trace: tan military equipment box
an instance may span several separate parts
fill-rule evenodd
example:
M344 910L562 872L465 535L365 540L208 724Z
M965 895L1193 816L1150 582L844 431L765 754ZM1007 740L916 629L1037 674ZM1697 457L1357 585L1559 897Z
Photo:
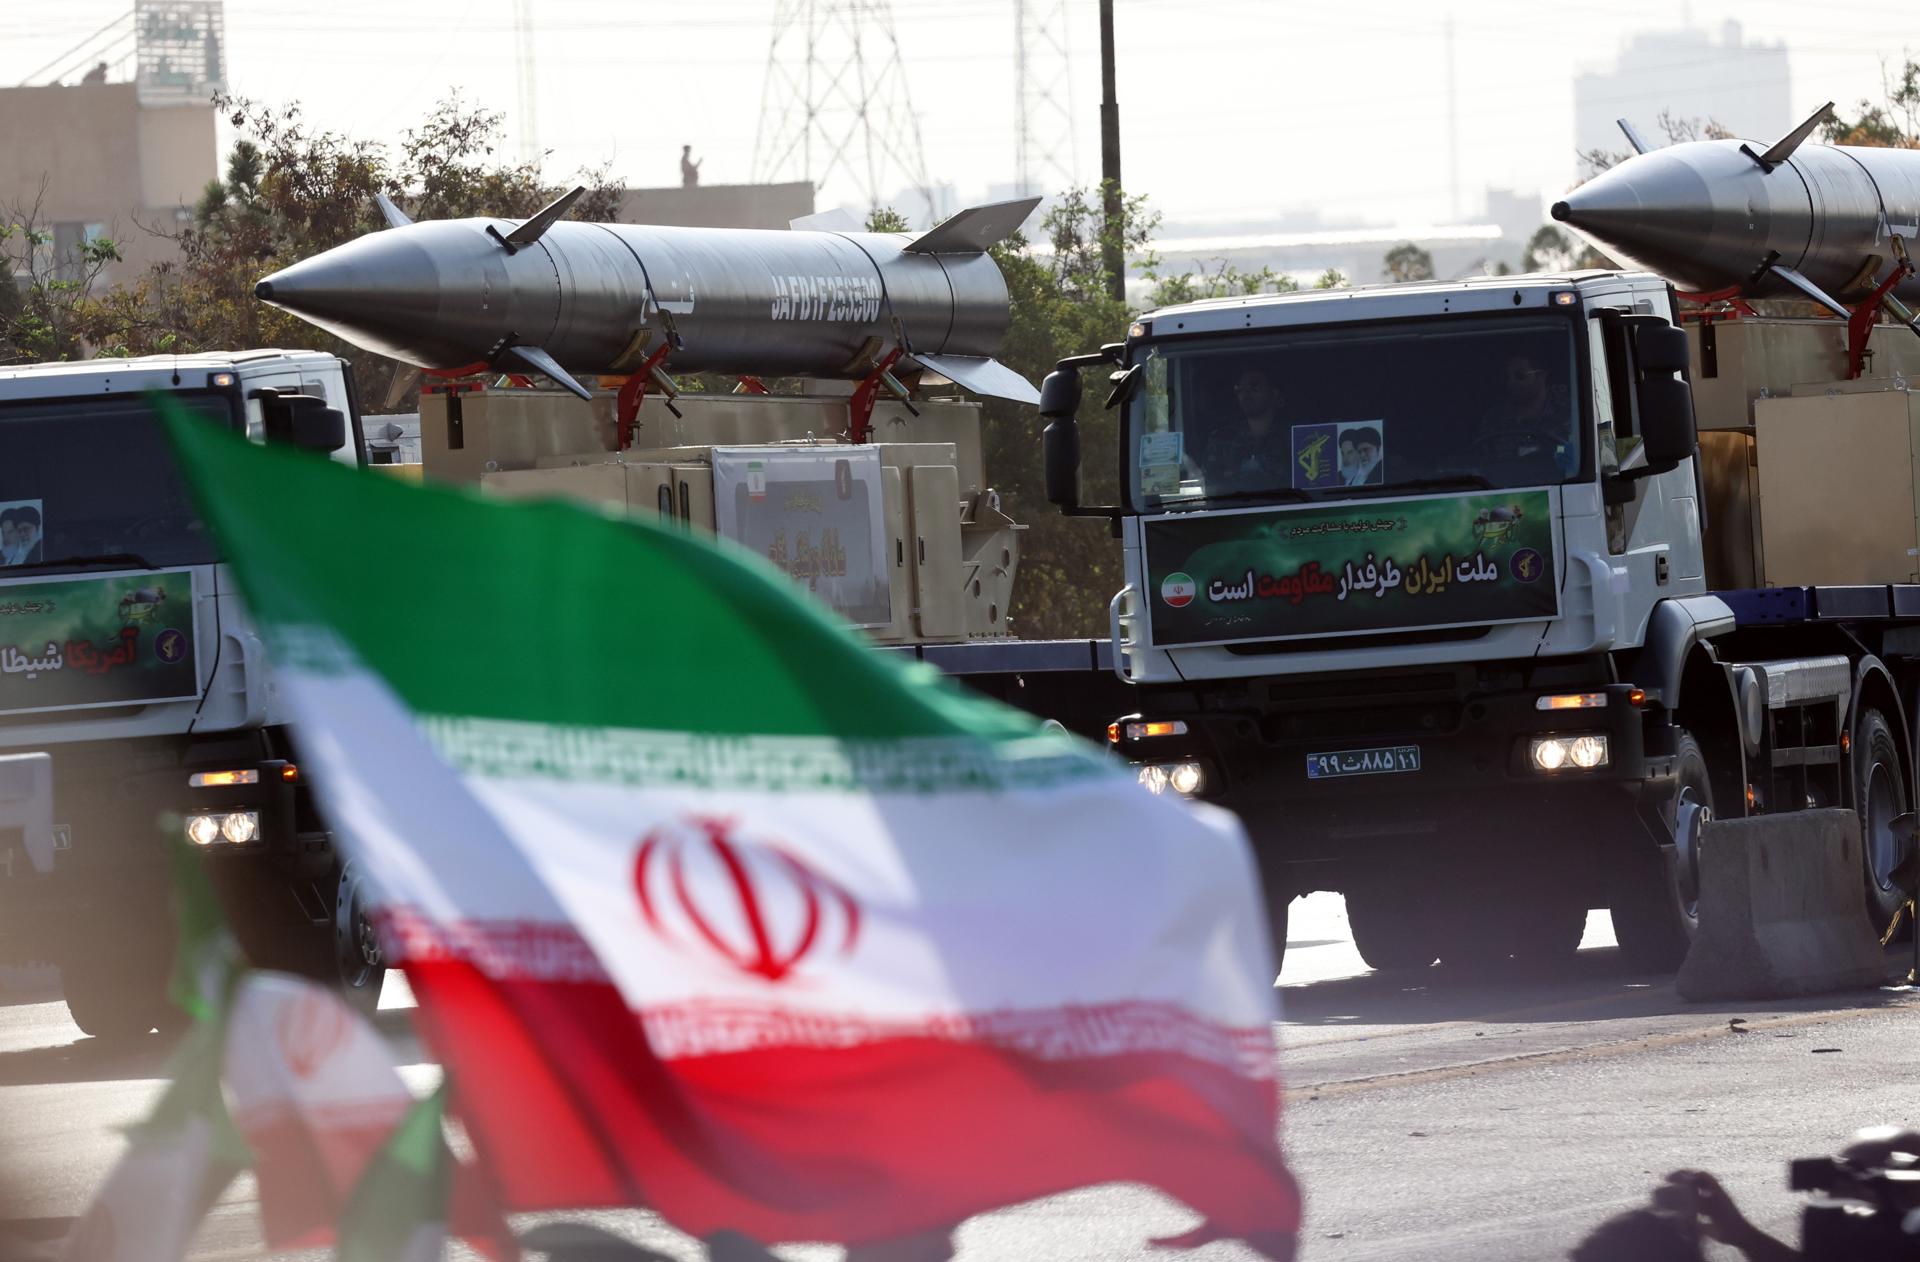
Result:
M611 393L597 393L590 404L553 390L526 389L425 395L421 401L423 466L429 479L478 483L489 492L517 498L568 497L620 515L658 520L663 515L684 526L716 530L713 447L832 449L846 444L847 401L840 397L725 395L681 396L677 419L653 398L641 408L632 447L616 453ZM1021 527L1000 510L998 496L984 482L978 404L955 400L917 401L918 417L893 402L875 407L871 446L880 452L883 555L890 620L867 631L886 643L946 642L1011 635L1007 614L1020 558Z
M1920 478L1920 395L1882 383L1846 382L1828 389L1757 401L1754 408L1763 584L1767 586L1910 583L1920 581L1920 505L1915 496Z
M1697 424L1702 431L1751 428L1753 404L1760 399L1790 395L1806 384L1843 381L1848 371L1846 326L1837 319L1747 318L1689 325L1692 347L1690 373ZM1869 339L1868 376L1877 378L1920 377L1920 339L1904 329L1880 324Z

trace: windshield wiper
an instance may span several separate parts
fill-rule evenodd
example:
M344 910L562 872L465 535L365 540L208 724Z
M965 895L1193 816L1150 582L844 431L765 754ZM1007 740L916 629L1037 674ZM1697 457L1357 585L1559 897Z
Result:
M128 565L149 570L161 568L139 554L128 552L111 552L113 553L79 554L50 560L0 567L0 579L24 571L74 565L107 564Z
M1389 483L1343 489L1374 494L1399 491L1419 490L1494 489L1492 482L1481 474L1460 473L1413 479Z

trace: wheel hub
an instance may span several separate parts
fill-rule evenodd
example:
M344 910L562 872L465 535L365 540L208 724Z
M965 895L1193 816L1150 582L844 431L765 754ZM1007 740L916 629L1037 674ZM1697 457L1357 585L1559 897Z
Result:
M351 868L342 873L336 904L335 925L338 964L344 982L351 987L360 987L384 968L384 958L373 922L365 913L364 886Z
M1876 759L1871 763L1864 799L1863 833L1873 877L1880 890L1891 892L1894 888L1892 873L1902 859L1903 845L1892 824L1900 813L1892 774L1885 764Z
M1695 789L1690 785L1681 787L1676 798L1671 829L1676 874L1682 902L1689 916L1696 915L1699 896L1699 842L1705 826L1712 820L1712 808L1698 799Z

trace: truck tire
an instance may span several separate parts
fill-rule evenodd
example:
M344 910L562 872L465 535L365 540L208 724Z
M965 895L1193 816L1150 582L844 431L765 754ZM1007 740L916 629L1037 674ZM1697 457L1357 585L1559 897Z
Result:
M1272 899L1269 905L1268 916L1274 966L1276 973L1283 968L1287 945L1291 896L1283 894Z
M136 1038L156 1029L166 1031L176 1024L176 1013L167 997L167 970L153 967L150 960L130 958L125 953L99 950L81 952L63 960L60 966L62 990L71 1021L84 1033L103 1040Z
M338 876L330 957L333 982L349 1004L369 1017L377 1010L385 979L386 967L382 950L367 911L371 901L360 867L349 859L343 865Z
M1433 918L1417 892L1393 885L1371 884L1350 889L1345 894L1347 916L1355 947L1368 967L1380 973L1428 968L1439 955Z
M1856 810L1860 815L1866 907L1877 931L1884 933L1907 898L1890 877L1894 869L1905 857L1907 844L1895 835L1891 822L1908 809L1909 798L1893 730L1880 710L1871 707L1860 712L1853 737L1852 764Z
M1660 817L1667 831L1667 840L1654 846L1639 838L1622 853L1610 911L1621 952L1632 969L1645 972L1673 972L1679 968L1698 928L1697 845L1699 830L1713 818L1713 798L1705 757L1693 736L1681 729L1676 730L1676 789L1672 799L1661 808Z

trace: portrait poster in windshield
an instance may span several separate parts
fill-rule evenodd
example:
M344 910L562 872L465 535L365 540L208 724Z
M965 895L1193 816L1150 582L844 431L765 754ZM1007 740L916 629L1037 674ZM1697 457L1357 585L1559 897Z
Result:
M716 448L712 451L717 532L761 555L855 626L882 626L891 622L891 594L885 554L880 452L875 447L782 448Z
M1545 490L1524 490L1208 514L1177 513L1146 521L1144 536L1153 642L1160 647L1522 621L1552 617L1559 611L1551 500Z
M53 578L0 584L0 712L53 710L194 699L198 694L194 631L195 600L191 569L183 569L104 577Z

